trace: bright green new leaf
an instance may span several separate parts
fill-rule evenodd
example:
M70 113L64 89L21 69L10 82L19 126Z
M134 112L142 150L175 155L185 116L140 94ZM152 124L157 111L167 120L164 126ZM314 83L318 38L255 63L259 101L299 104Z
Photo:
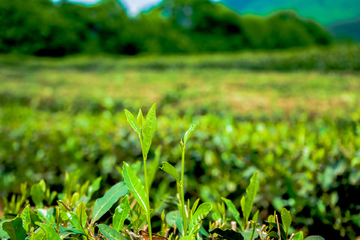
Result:
M76 229L80 231L84 234L85 234L84 230L81 224L78 216L74 213L69 211L70 212L66 212L66 215L71 223Z
M97 226L100 230L101 232L107 239L112 240L127 240L127 238L119 233L115 230L108 226L104 224L98 224Z
M99 178L96 178L94 182L89 186L88 191L88 197L90 197L91 199L92 194L97 191L100 187L100 183L102 179L102 177L97 177Z
M303 233L301 230L300 232L299 232L295 234L294 235L292 239L293 240L304 240Z
M55 223L55 220L53 214L52 216L53 212L53 209L46 209L48 210L42 209L35 209L35 213L36 211L40 219L45 220L46 224L50 224Z
M193 215L195 212L200 200L200 198L198 198L194 203L191 209L191 214Z
M190 235L192 234L196 234L200 229L203 218L210 212L212 208L212 204L208 202L204 202L206 203L201 204L195 212L191 220L189 225L189 229Z
M246 190L246 194L245 198L244 195L241 200L241 206L244 217L244 224L245 226L249 219L249 218L252 208L254 199L259 188L259 182L257 178L257 172L255 172L251 178L250 180L250 184L247 188Z
M97 199L95 203L94 208L92 215L92 222L94 222L101 218L119 199L121 197L127 194L129 190L124 182L119 182L110 188L105 194L102 198Z
M84 202L81 202L77 207L75 211L75 213L78 217L82 227L85 228L87 220L86 205Z
M286 210L288 209L283 208L281 212L281 217L284 228L286 235L288 235L288 231L290 227L292 220L291 216L290 211Z
M40 222L36 222L36 224L42 228L45 232L46 234L47 240L61 240L61 239L54 229L54 228L51 227L45 224Z
M140 180L135 174L130 166L125 162L124 161L123 167L123 171L122 173L125 181L128 188L134 195L138 203L143 209L146 213L149 213L150 209L148 200L144 185L143 186Z
M142 129L143 124L144 120L143 115L141 110L140 108L137 116L137 124L140 130Z
M190 235L180 238L182 240L193 240L196 238L192 235Z
M306 237L305 240L325 240L323 237L319 236L308 236L310 237Z
M151 144L153 135L156 130L157 121L156 118L156 104L157 103L153 104L148 113L146 117L146 121L142 130L143 143L142 147L143 147L142 151L145 158L146 159L147 159L147 155L150 149Z
M125 114L128 122L135 132L139 135L140 135L140 130L138 126L135 118L132 114L133 113L129 112L126 108L125 110Z
M258 232L252 228L251 228L249 229L248 229L244 231L240 232L241 234L244 238L244 240L253 240L259 237ZM250 237L253 236L252 238Z
M40 221L40 219L37 215L37 214L33 212L30 208L30 207L29 203L24 209L22 212L20 216L23 221L23 225L25 230L28 231L31 227L35 227L35 222Z
M197 124L192 124L188 130L188 132L187 130L184 136L184 144L185 146L188 140L195 130L199 125L199 123L195 123Z
M115 230L119 232L123 227L125 219L129 216L130 212L130 205L128 199L128 195L126 195L121 201L120 205L115 209L115 212L113 216L113 226Z
M24 240L26 237L26 231L23 227L23 222L21 218L20 217L16 217L16 218L10 221L4 222L2 225L3 230L8 234L11 240Z
M253 216L252 221L257 222L259 211L258 209L255 214Z
M176 223L176 219L181 219L181 216L179 211L178 210L176 211L170 211L170 212L166 214L166 219L165 217L167 224L169 224L173 229Z
M232 214L236 221L239 225L242 231L244 230L244 228L241 222L240 215L240 214L233 203L229 200L225 198L222 197L222 199L225 203L231 214Z
M45 194L43 190L43 188L39 183L34 185L31 188L31 192L30 194L33 201L37 207L41 207L42 204L44 199Z
M180 182L180 177L177 171L171 164L167 162L163 162L162 165L161 169L169 174L178 182Z

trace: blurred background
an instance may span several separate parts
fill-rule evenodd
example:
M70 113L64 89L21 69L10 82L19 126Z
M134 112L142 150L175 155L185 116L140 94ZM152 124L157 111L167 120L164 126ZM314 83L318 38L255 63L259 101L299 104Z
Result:
M325 0L224 0L220 1L196 0L80 0L74 1L56 0L4 1L0 2L0 198L0 220L16 213L5 203L21 192L20 184L26 182L30 185L44 179L54 192L62 193L65 172L77 172L82 182L102 176L101 189L95 197L99 197L113 184L123 179L119 172L123 160L141 168L141 152L137 137L126 122L123 109L127 108L134 113L141 107L145 113L153 103L157 103L158 127L149 156L150 161L168 161L180 169L181 152L178 143L191 123L201 123L188 144L186 167L186 196L193 202L199 196L202 201L221 202L221 197L231 198L238 209L251 175L259 170L260 188L255 204L260 211L259 218L264 222L268 215L285 207L293 214L292 231L302 230L306 234L321 235L328 239L359 239L360 233L360 47L360 10L358 0L337 1ZM163 209L174 210L170 198L175 195L176 183L160 170L156 173L151 197L157 218ZM213 221L218 216L215 212L209 219ZM154 227L160 226L155 216Z

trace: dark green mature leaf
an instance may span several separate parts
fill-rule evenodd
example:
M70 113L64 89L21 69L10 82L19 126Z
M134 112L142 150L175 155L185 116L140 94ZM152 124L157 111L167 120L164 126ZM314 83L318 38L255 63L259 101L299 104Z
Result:
M75 228L66 228L62 226L60 226L60 229L59 234L60 238L65 238L65 237L70 235L77 234L84 235L84 232L79 230Z
M195 123L197 124L192 124L188 130L188 132L187 130L184 136L184 144L185 146L188 140L191 136L195 130L199 125L199 123Z
M22 219L20 217L16 217L16 218L10 221L6 222L5 221L2 225L3 230L8 234L11 240L24 240L26 237L26 231L23 227L22 223L23 223Z
M281 217L284 228L286 235L288 235L288 231L290 227L291 223L292 220L291 215L289 211L287 209L283 208L281 212Z
M50 240L61 240L61 239L54 229L54 228L51 227L45 224L40 222L36 222L37 225L42 228L45 231L47 238L45 239Z
M30 208L30 207L29 203L24 209L21 214L20 216L23 221L24 228L27 232L31 227L35 227L35 222L40 221L40 219L37 215L37 214L33 212Z
M107 239L112 240L118 240L120 239L127 240L127 238L119 233L115 230L108 226L104 224L98 224L97 226L100 230L101 232Z
M137 122L135 118L132 114L133 113L129 112L126 108L125 111L124 109L125 113L125 114L128 122L135 132L140 136L140 130L137 124Z
M278 232L272 231L266 235L271 238L279 239L279 235L276 233Z
M142 130L143 144L143 154L147 159L147 155L150 149L151 144L153 135L156 130L157 121L156 118L156 103L154 103L150 109L146 117L146 121Z
M98 179L97 177L89 187L88 190L88 197L90 197L91 199L92 194L97 191L100 187L100 183L102 179L102 177L98 177Z
M260 184L257 178L257 172L255 172L251 178L250 180L250 184L247 188L246 190L246 194L245 198L244 195L241 200L241 206L245 221L243 222L247 223L252 209L254 199L258 190Z
M43 192L43 188L40 183L33 185L31 188L31 192L30 194L33 201L37 207L40 207L43 202L45 195L44 190Z
M119 182L110 188L105 194L102 198L97 199L95 203L94 208L92 215L92 222L94 222L101 218L119 199L121 197L125 195L129 192L129 190L126 185L125 182Z
M130 205L128 199L128 195L126 195L122 200L119 206L115 209L115 213L113 216L113 226L115 230L119 232L123 227L125 219L129 216L130 212Z
M231 240L244 240L244 237L239 233L232 230L222 230L219 228L217 228L215 229L210 232L211 234L215 233L220 235L224 238Z
M6 239L10 238L8 234L3 230L2 225L3 223L11 221L12 220L3 220L5 221L1 221L0 224L0 239L2 239L6 238Z
M192 218L191 219L189 226L189 230L190 234L196 234L200 229L203 218L210 212L212 208L212 204L208 202L204 202L206 203L201 204L195 212Z
M282 224L279 224L281 237L283 239L287 239L286 232L285 234L284 228ZM277 223L273 222L269 222L269 226L270 224L274 232L275 231L277 234L278 232Z
M162 165L161 169L169 174L178 182L180 182L180 178L178 173L176 169L169 163L167 162L163 162Z
M74 213L69 211L70 212L66 212L66 215L71 223L76 229L80 231L84 234L85 234L84 230L81 224L78 216Z
M309 236L304 239L306 240L325 240L323 237L319 236Z
M239 225L242 231L244 230L244 226L243 228L240 217L240 214L233 203L229 200L225 198L222 197L223 202L224 201L228 208L230 212L234 217L236 221Z
M122 172L125 181L128 188L134 195L138 203L143 209L146 213L149 213L150 211L149 201L148 200L144 185L142 185L140 180L135 174L130 166L125 162L124 161L123 168L123 174Z
M204 225L201 225L200 230L199 232L205 236L205 237L209 238L210 236L208 232L207 232L203 226Z
M296 233L293 237L292 239L295 240L304 240L303 233L301 230L300 232Z

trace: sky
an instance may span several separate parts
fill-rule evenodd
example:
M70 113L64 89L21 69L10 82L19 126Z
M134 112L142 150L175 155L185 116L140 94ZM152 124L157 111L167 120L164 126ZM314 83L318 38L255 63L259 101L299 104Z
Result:
M162 0L121 0L122 3L127 10L129 15L136 15L142 10L146 9L159 3ZM98 0L69 0L67 1L72 2L86 4L94 4L100 1ZM58 2L61 0L51 0L54 2Z

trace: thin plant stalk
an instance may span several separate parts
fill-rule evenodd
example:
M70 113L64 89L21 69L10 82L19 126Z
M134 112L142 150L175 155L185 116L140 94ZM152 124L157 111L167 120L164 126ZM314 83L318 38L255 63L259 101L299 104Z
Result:
M182 149L182 156L181 173L181 204L183 212L183 216L185 217L186 216L185 209L184 189L184 177L185 153L185 144L182 143L183 148ZM187 223L186 219L183 219L184 225L184 236L187 236Z

